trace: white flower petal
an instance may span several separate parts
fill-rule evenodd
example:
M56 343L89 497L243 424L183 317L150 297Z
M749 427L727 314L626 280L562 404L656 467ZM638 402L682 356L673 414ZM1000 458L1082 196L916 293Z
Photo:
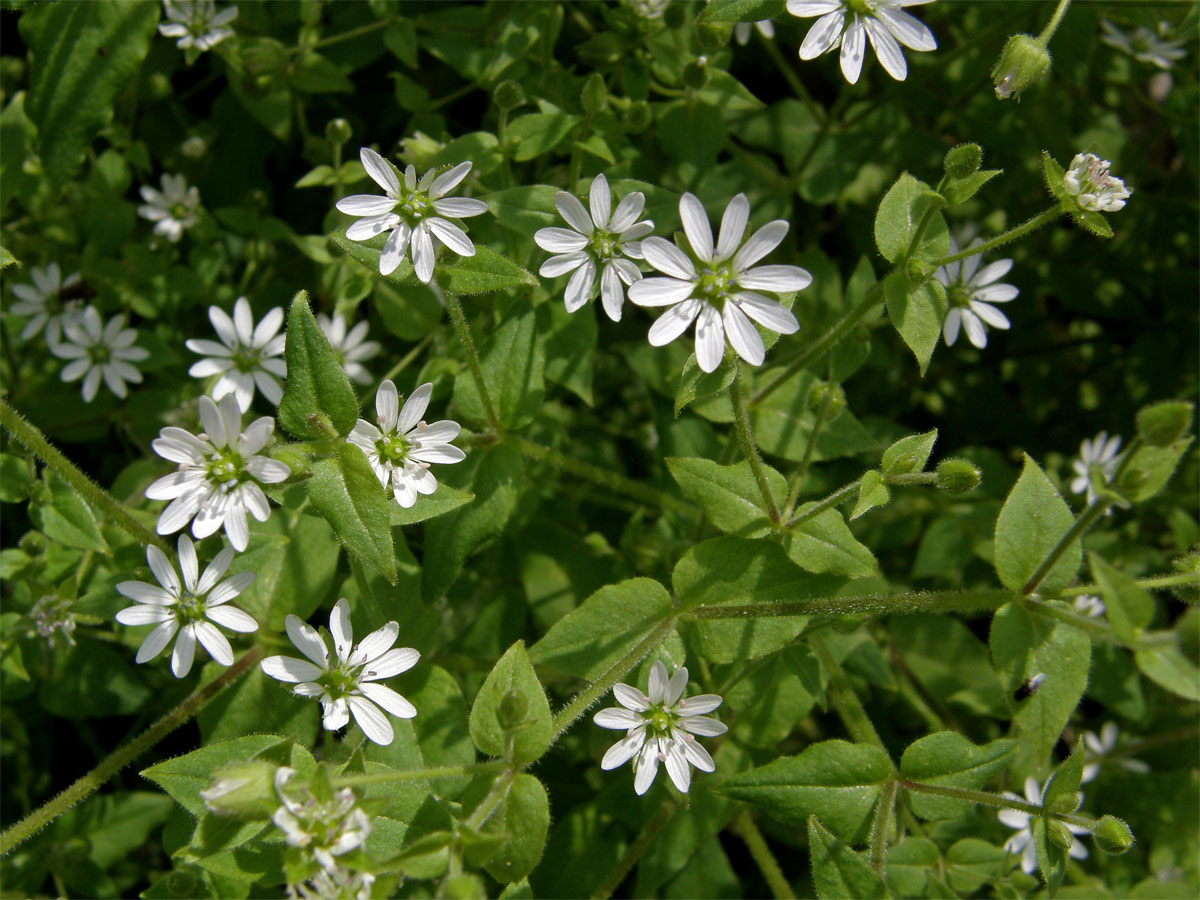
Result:
M387 679L410 669L419 661L420 653L412 648L397 648L388 651L375 659L369 660L360 677L361 682L366 682Z
M390 745L395 737L393 727L383 712L373 703L363 697L355 696L349 696L348 701L350 710L353 714L356 722L370 740L379 745Z
M573 195L564 191L559 191L555 196L555 205L563 219L576 231L587 236L592 235L595 229L590 217L580 201Z
M765 358L765 346L758 332L736 302L726 302L723 312L723 325L730 344L741 358L752 365L761 365Z
M369 682L359 684L359 688L365 697L383 709L386 713L401 718L414 718L418 712L415 706L400 694L385 685Z
M258 627L256 620L246 612L236 607L224 605L207 609L205 615L212 621L230 630L241 633L248 633L256 631Z
M890 8L884 4L875 9L875 16L900 43L916 51L931 51L937 48L936 40L930 29L919 20L900 9Z
M859 79L863 63L866 41L866 30L861 20L856 14L854 20L847 28L842 37L840 60L840 66L844 76L848 83L855 84Z
M340 661L345 662L349 657L353 644L353 635L349 612L349 605L347 600L343 598L337 601L330 617L329 630L334 642L334 649Z
M398 622L392 621L366 636L355 650L351 658L355 665L359 665L372 662L382 656L393 647L398 637L399 627Z
M698 198L690 192L686 192L680 199L679 210L682 223L689 242L696 256L703 261L708 262L712 261L714 252L713 235L706 211Z
M475 247L465 231L447 220L437 217L431 217L425 220L428 227L440 241L460 256L470 257L475 255Z
M650 237L641 242L641 249L647 261L656 269L666 275L683 280L695 280L696 270L691 260L677 247L671 242L659 237Z
M597 228L607 228L611 214L611 190L605 176L601 172L593 179L589 193L589 203L592 221Z
M211 622L199 621L194 624L195 636L208 652L212 659L221 665L228 666L233 663L234 657L232 649L227 639Z
M614 698L623 706L635 712L641 712L649 709L649 700L643 692L631 686L621 683L616 683L613 688Z
M637 755L645 743L646 739L646 728L641 728L614 744L607 750L600 764L603 770L611 770L623 764Z
M171 661L172 672L178 678L183 678L189 673L194 659L196 641L195 626L187 625L181 628L174 645Z
M674 306L656 320L650 329L648 335L649 343L653 346L663 346L683 334L696 318L703 305L698 299L688 299ZM631 293L639 285L646 284L646 279L631 288Z
M147 604L123 609L117 612L114 618L119 623L129 626L141 626L151 624L158 624L170 620L174 620L175 613L164 606Z
M285 629L292 643L309 659L323 670L328 669L328 651L324 642L314 628L305 623L296 616L289 614L285 619ZM313 680L307 677L302 680Z
M695 287L694 282L667 277L651 277L639 280L629 288L629 298L634 304L645 307L669 306L681 303L691 297Z
M456 165L447 171L437 176L429 186L428 192L431 197L436 199L441 197L458 186L469 173L472 167L472 162L465 161Z
M613 707L598 711L593 718L593 722L600 727L618 730L629 730L643 724L644 720L638 714L627 709Z
M892 78L899 81L905 80L907 72L906 61L902 50L894 37L884 25L875 18L867 17L865 21L865 26L869 40L880 62Z
M748 221L750 208L748 200L744 193L739 193L728 204L723 215L715 255L716 261L723 261L732 257L741 244Z
M744 272L777 247L783 240L789 229L789 224L783 220L774 220L761 227L751 236L734 257L733 265L735 272L740 273Z
M335 204L335 208L344 214L361 217L373 217L372 225L376 224L382 217L392 212L398 202L390 197L375 195L360 194L348 196L340 200ZM361 240L364 238L351 236L348 228L347 235L351 240ZM355 223L351 228L358 228L363 223ZM376 233L385 229L380 228Z
M394 171L382 156L370 148L365 147L360 149L360 161L371 178L391 196L399 196L399 182Z
M163 622L148 635L139 647L135 659L135 663L144 663L154 658L167 646L178 630L178 622L173 618Z
M608 230L619 234L624 232L635 223L644 210L645 200L644 194L638 191L634 191L624 197L619 203L608 224Z
M568 313L573 313L588 302L595 279L596 267L593 260L589 259L576 270L569 280L565 291L564 298L565 307Z
M263 672L269 676L283 682L292 683L313 681L323 675L324 670L305 660L283 656L272 656L262 660L260 666Z
M751 292L739 292L735 297L735 301L742 311L753 320L771 330L781 334L795 333L800 326L792 312L778 302Z
M424 383L414 390L407 398L397 418L396 429L400 434L406 434L412 430L423 417L427 409L431 396L433 387L432 383Z
M811 60L827 52L835 47L841 37L845 22L845 11L839 7L827 12L812 25L806 35L798 51L799 58L803 60ZM804 15L816 15L816 13L807 13Z
M588 243L587 238L577 232L557 227L547 227L538 230L534 236L535 243L543 250L553 253L570 253L583 249Z
M812 276L805 270L797 266L785 265L768 265L755 267L740 273L736 279L738 286L754 290L766 290L778 293L796 292L805 288L812 282Z
M725 338L721 315L711 305L705 304L699 312L696 325L695 350L699 367L706 373L714 371L719 365L724 355L725 345Z

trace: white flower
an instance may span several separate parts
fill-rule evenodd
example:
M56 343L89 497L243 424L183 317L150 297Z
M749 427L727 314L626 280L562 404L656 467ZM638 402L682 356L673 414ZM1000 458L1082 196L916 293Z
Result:
M369 176L385 191L386 195L351 195L337 202L336 208L345 214L362 217L346 230L346 238L355 241L364 241L386 231L392 231L381 252L380 273L387 276L398 267L410 246L413 266L419 280L427 284L431 280L436 256L435 239L460 255L467 257L475 255L475 246L464 230L451 220L479 215L487 211L487 204L477 199L444 197L469 174L472 164L467 160L440 174L432 168L418 181L412 164L406 168L402 182L393 168L383 157L369 148L361 148L360 159Z
M1114 212L1122 209L1131 193L1122 180L1109 174L1110 162L1090 153L1079 153L1072 160L1070 167L1064 177L1064 186L1067 192L1075 197L1077 203L1083 210L1106 212Z
M688 680L688 670L681 666L668 681L666 666L657 660L651 668L647 694L629 685L618 683L613 688L614 697L621 706L604 709L595 714L593 721L601 727L627 731L626 736L606 751L601 763L601 769L610 770L632 759L635 776L635 791L640 796L649 789L657 773L660 762L664 762L671 780L682 793L689 789L691 776L689 763L702 771L713 772L716 765L708 752L695 741L695 736L717 736L727 732L727 726L702 714L716 710L723 698L714 694L704 694L682 699Z
M1004 825L1019 830L1006 841L1004 848L1007 852L1021 855L1021 867L1024 872L1031 875L1037 871L1037 852L1032 833L1032 814L1014 809L1003 809L998 812L998 818ZM1027 802L1038 806L1042 806L1042 792L1039 788L1036 779L1030 776L1025 781L1025 798ZM1088 852L1085 846L1073 837L1069 852L1070 858L1081 859L1087 858ZM1065 822L1061 822L1074 835L1087 834L1090 830L1086 827ZM1018 800L1022 799L1014 794L1005 791L1004 796Z
M211 535L223 526L232 547L239 552L246 549L249 538L246 515L248 510L259 522L266 522L271 509L260 485L282 482L290 475L290 468L282 462L257 454L273 435L275 422L270 416L257 419L241 433L241 416L235 397L230 393L217 404L205 395L198 400L200 418L205 431L196 437L181 427L164 427L151 445L157 454L180 465L178 471L154 481L144 492L149 499L172 501L161 513L156 526L158 534L173 534L192 520L192 533L198 540Z
M81 279L79 273L73 273L62 279L60 266L55 262L51 262L43 269L34 267L29 270L33 283L12 285L12 293L19 299L6 310L15 315L31 317L20 333L20 340L28 340L44 328L47 342L52 348L61 338L61 325L79 316L79 302L63 302L60 295L62 291L79 283Z
M969 341L976 347L982 349L987 343L985 323L997 329L1009 329L1010 323L1006 316L992 304L1008 302L1017 297L1019 292L1014 285L994 283L1008 273L1014 262L1010 259L998 260L980 269L982 254L975 254L965 259L949 263L937 269L933 276L946 288L948 310L943 329L946 345L954 345L961 327L966 331ZM950 253L955 255L960 249L952 236L950 242ZM979 238L968 246L973 247L983 243Z
M72 601L65 597L61 598L56 594L46 594L39 598L29 612L29 616L33 623L36 634L45 639L51 649L56 648L60 635L67 645L74 647L76 643L73 635L77 626L75 615L72 609Z
M228 666L234 662L233 652L227 639L216 626L242 633L254 632L258 627L254 618L242 610L227 604L247 587L255 578L254 572L237 573L218 583L233 559L234 551L225 547L210 563L200 576L194 543L185 535L181 535L178 542L178 557L182 580L164 553L153 544L147 548L147 561L161 587L138 581L124 581L116 586L118 592L139 604L119 611L115 620L127 626L156 625L140 646L135 661L140 664L155 658L178 633L172 653L171 668L177 678L184 678L191 668L197 639L219 665Z
M234 34L233 30L224 26L236 19L238 12L237 5L229 6L217 14L213 0L163 0L164 13L168 21L159 25L159 33L168 38L177 38L177 47L184 49L194 47L199 51L206 51Z
M1102 725L1099 736L1091 731L1084 732L1083 739L1089 758L1084 767L1081 782L1090 782L1098 774L1105 757L1109 756L1116 748L1120 733L1117 725L1111 721ZM1125 770L1137 774L1148 774L1151 768L1143 761L1127 757L1119 756L1111 760Z
M1104 615L1106 611L1106 606L1103 600L1099 596L1093 595L1082 595L1077 597L1073 605L1075 611L1090 618L1096 618Z
M726 335L737 354L752 365L760 365L766 356L763 341L750 319L775 332L791 335L800 325L787 307L755 291L792 292L805 288L813 279L803 268L786 265L750 267L780 245L790 226L784 220L775 220L758 229L743 243L750 208L745 194L739 194L726 206L716 247L705 209L696 196L685 192L679 203L680 214L696 263L671 242L655 236L643 240L641 248L648 263L667 276L641 279L629 289L630 301L641 306L672 306L650 327L649 340L653 346L662 346L678 337L696 321L695 353L701 370L712 373L723 359Z
M398 637L399 625L393 620L370 634L354 648L348 601L340 598L331 615L329 627L336 653L331 654L317 631L294 615L286 616L285 628L294 645L306 656L307 660L281 656L269 657L260 663L266 675L294 685L294 694L321 699L324 726L328 730L335 731L346 725L351 713L368 738L376 744L389 745L394 737L393 727L384 712L400 718L413 718L417 713L416 708L400 694L378 682L409 670L419 659L419 652L411 648L391 649Z
M1081 444L1079 458L1073 461L1072 465L1075 475L1070 487L1073 494L1086 493L1089 506L1095 499L1095 492L1090 475L1092 467L1098 467L1105 481L1110 480L1117 464L1117 458L1122 438L1117 435L1109 438L1106 432L1101 432L1091 440L1085 439Z
M306 788L288 787L288 782L295 774L295 769L281 765L276 771L274 781L276 792L282 804L273 814L272 821L284 832L286 841L291 846L309 850L318 864L327 872L343 874L334 859L363 846L372 831L372 820L357 804L357 799L353 791L348 787L337 790L329 801L320 801Z
M868 39L881 64L894 80L905 80L907 72L906 61L900 45L922 52L935 50L937 46L934 36L924 24L904 11L902 7L925 4L933 0L787 0L787 11L800 18L820 17L809 30L799 50L799 58L807 61L841 46L840 63L846 81L853 85L859 78Z
M394 496L399 505L406 508L412 507L420 494L433 494L438 483L428 468L431 463L451 464L464 460L465 452L449 443L460 433L460 426L451 420L442 420L429 424L422 419L433 391L431 382L421 385L407 399L401 409L394 382L385 379L376 395L377 426L360 418L346 440L361 448L380 482L386 488L391 483Z
M248 300L241 296L235 303L232 318L218 306L209 306L209 317L221 343L203 339L190 339L185 342L188 349L196 353L207 355L189 368L189 375L200 378L221 374L211 393L217 402L227 395L234 394L240 411L247 412L253 400L256 386L270 403L277 406L284 394L279 379L286 377L286 364L282 357L285 346L285 336L277 333L285 320L281 307L272 308L256 326Z
M1101 38L1103 42L1132 56L1139 61L1149 63L1165 71L1174 67L1175 63L1186 56L1184 39L1170 40L1166 39L1170 32L1170 24L1164 21L1160 21L1157 34L1143 26L1139 26L1130 34L1125 33L1108 20L1102 20L1101 24L1103 31Z
M331 319L323 314L317 314L317 320L331 347L349 378L360 384L368 384L373 380L361 362L371 358L380 352L381 346L378 342L366 340L369 324L365 319L348 330L345 317L339 313Z
M288 886L288 896L297 900L370 900L372 886L375 880L375 875L366 872L350 873L338 867L327 869L320 869L314 877L307 882Z
M66 340L50 346L51 353L60 358L70 360L63 368L60 377L65 383L83 378L82 395L85 402L91 402L96 396L101 379L117 397L124 399L128 393L126 382L139 383L143 380L141 372L130 363L148 359L149 351L133 344L137 337L136 329L125 328L125 314L118 314L103 326L98 311L90 304L79 317L63 320L63 330Z
M578 199L570 193L561 191L555 195L555 205L571 229L552 227L538 229L533 238L540 248L555 255L542 264L538 274L549 279L574 271L565 290L565 305L569 313L575 312L591 298L596 279L597 268L600 267L600 293L604 310L612 321L620 321L625 296L622 284L631 285L643 277L638 267L626 258L643 259L639 240L653 230L653 221L637 221L644 208L645 198L641 192L632 192L624 197L612 212L612 193L604 174L599 174L592 182L589 195L590 216Z
M166 236L173 243L180 241L184 230L192 227L195 223L195 216L200 204L199 190L194 186L189 188L183 175L162 174L162 192L146 185L140 188L140 194L146 202L137 209L138 215L155 222L154 233Z
M744 46L749 42L752 33L752 29L756 29L764 39L771 39L775 36L773 20L768 19L757 21L753 23L746 22L738 23L734 26L734 38L739 45Z

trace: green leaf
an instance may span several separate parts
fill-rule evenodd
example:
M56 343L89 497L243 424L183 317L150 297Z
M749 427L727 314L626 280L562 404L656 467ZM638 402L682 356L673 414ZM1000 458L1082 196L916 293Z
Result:
M983 746L977 746L956 732L944 731L926 736L913 743L904 751L900 766L901 773L906 779L931 785L969 790L978 790L1009 767L1015 755L1017 742L1009 739L997 740ZM952 818L968 810L971 806L969 802L912 791L906 793L906 800L915 814L926 819Z
M751 22L767 19L773 19L784 11L784 0L712 0L702 11L697 21L704 24Z
M737 365L727 359L723 359L717 369L708 374L702 371L693 353L684 364L675 398L674 413L676 417L691 403L717 396L727 390L732 383L737 373Z
M519 428L531 422L542 403L544 395L544 356L541 343L537 338L536 313L531 307L519 312L515 306L513 311L485 341L480 352L483 378L502 424L509 428ZM468 420L486 425L487 420L476 383L469 370L462 370L454 382L454 402Z
M906 258L917 231L926 214L932 211L932 216L912 254L912 258L932 260L949 254L949 233L945 222L938 210L945 202L932 188L904 172L880 202L874 224L876 242L881 254L890 262L895 263Z
M1026 454L1022 473L1007 498L996 521L994 551L994 563L999 579L1006 588L1019 592L1075 521L1068 505L1036 463ZM1066 549L1040 584L1039 592L1052 594L1067 586L1074 577L1082 561L1081 543L1076 539Z
M309 486L309 498L312 505L330 524L338 538L353 554L395 584L397 572L388 508L392 501L380 484L361 449L354 444L340 443L332 457L316 462Z
M917 285L910 282L903 271L897 270L891 273L884 282L884 293L890 321L915 356L920 366L920 372L923 376L940 338L947 305L945 290L939 281L933 280Z
M375 276L397 286L410 285L417 282L411 262L408 255L401 259L399 266L389 275L380 274L379 261L383 245L387 239L387 234L381 234L367 241L359 242L348 239L343 232L329 234L329 240L344 253Z
M1080 801L1079 791L1084 768L1085 756L1082 738L1078 738L1074 749L1068 758L1058 766L1047 783L1042 798L1042 805L1052 813L1072 815L1079 807Z
M440 483L435 493L430 495L420 495L413 507L405 508L395 503L389 503L390 523L393 527L419 523L443 515L469 503L475 499L475 495Z
M1038 866L1046 885L1048 896L1053 899L1064 880L1068 855L1068 851L1049 838L1049 829L1056 827L1054 820L1041 816L1033 816L1030 820L1033 840L1037 853Z
M1134 642L1142 630L1150 624L1154 615L1155 603L1152 597L1131 578L1108 564L1093 552L1089 557L1090 568L1094 579L1101 586L1101 594L1105 604L1106 616L1117 638L1126 643Z
M564 223L555 205L554 199L560 189L549 185L530 185L507 189L489 194L484 198L497 223L526 237L543 227L557 226L561 227Z
M48 469L42 474L47 491L40 490L35 481L33 491L34 500L29 507L30 518L35 526L52 540L65 546L85 550L91 550L108 555L112 553L101 532L96 518L91 508L75 491L69 484Z
M18 26L32 57L29 92L25 102L26 113L38 129L38 150L50 185L59 193L83 161L89 146L102 129L113 120L117 100L147 56L160 12L155 4L127 3L116 0L98 0L79 4L55 4L31 7L19 15Z
M537 308L537 327L544 343L545 361L544 376L549 380L565 387L585 401L589 406L593 404L593 372L598 333L597 317L591 314L575 315L567 312L564 304L558 302L541 304Z
M837 837L851 843L861 842L868 834L874 809L884 783L893 776L893 768L885 751L873 745L855 744L840 740L831 740L811 745L798 756L782 756L763 766L733 775L714 788L718 793L753 804L785 824L800 827L811 815L819 816Z
M684 610L707 606L762 604L765 609L778 602L827 596L844 584L844 579L809 574L791 562L777 544L728 536L708 540L690 549L674 568L673 588ZM696 640L703 656L714 662L727 663L759 657L775 651L793 641L808 621L808 616L767 616L741 618L697 620L694 625Z
M456 257L457 261L447 267L438 267L435 274L448 292L463 296L488 293L507 290L514 288L538 286L538 282L534 275L501 255L483 246L476 245L474 255L467 257Z
M890 896L887 888L874 872L869 864L848 846L822 825L817 816L813 815L808 818L807 824L813 880L819 900L885 900Z
M982 170L963 177L948 177L940 192L949 206L958 205L973 197L988 181L1001 174L1003 170Z
M504 835L504 842L483 865L496 880L503 884L521 881L535 868L542 857L550 822L549 798L543 784L532 775L522 773L515 776L507 793L493 815L489 818L487 832L497 831ZM480 779L481 795L471 802L470 792L464 797L463 810L468 813L483 800L483 794L501 775L496 775L493 779Z
M528 114L515 118L508 124L507 139L512 150L512 159L517 162L528 161L549 151L562 141L579 121L578 117L559 111Z
M1188 656L1179 646L1137 650L1134 655L1139 670L1149 679L1170 692L1193 702L1200 701L1200 670L1193 658Z
M1099 237L1106 238L1112 238L1114 233L1104 216L1096 210L1086 210L1075 207L1071 212L1072 219L1083 229Z
M785 382L750 412L753 433L761 451L795 462L805 458L816 417L808 404L809 393L817 378L813 373L803 370ZM817 461L877 450L878 442L847 409L831 422L827 422L817 437L810 461ZM765 384L778 374L780 369L756 374L755 384ZM731 414L719 421L732 421ZM729 404L719 404L726 410Z
M1064 185L1065 171L1051 156L1047 150L1042 152L1042 166L1046 187L1053 197L1061 201L1067 201L1074 206L1074 201L1067 192Z
M1131 502L1141 502L1158 494L1171 478L1181 458L1192 442L1192 436L1186 436L1166 447L1142 446L1136 450L1117 486L1117 490Z
M279 418L282 425L295 436L308 439L328 438L330 424L338 436L345 436L352 430L357 420L359 407L355 393L343 368L311 311L305 291L299 291L294 298L289 311L285 342L285 357L287 368L284 393L279 405Z
M856 539L838 510L831 508L823 511L816 516L790 528L784 538L784 548L794 563L811 572L847 575L852 577L869 576L876 572L877 564L871 551ZM798 507L797 514L801 514L816 504L808 503Z
M875 470L870 470L865 473L860 481L858 497L856 504L849 517L850 522L857 519L873 508L884 506L890 501L890 490L884 482L882 474Z
M886 883L894 895L900 897L918 897L925 896L929 869L936 867L941 858L940 848L933 841L917 837L908 837L888 849L886 860Z
M493 756L509 758L506 752L506 742L511 739L512 744L511 759L518 763L529 763L539 758L552 741L552 717L545 693L533 669L523 641L516 641L492 669L476 697L471 708L469 724L471 737L481 752ZM527 709L523 722L506 732L498 718L498 709L502 701L511 691L523 696Z
M993 619L990 641L993 663L1011 700L1026 681L1035 675L1046 676L1032 696L1018 702L1014 721L1026 737L1035 759L1035 765L1041 766L1048 757L1086 689L1091 656L1091 643L1084 632L1068 624L1032 614L1017 602L1012 602L999 609Z
M223 765L249 760L268 748L288 741L283 737L267 734L255 734L211 744L190 753L153 765L139 774L153 781L195 817L199 817L207 811L199 792L210 787L213 772Z
M0 246L0 272L10 266L19 263L13 255L8 249L1 245Z
M965 895L973 893L984 884L997 878L1008 868L1011 857L1003 848L975 838L965 838L954 843L946 853L946 860L949 864L947 875L950 886L961 894Z
M923 471L930 456L938 435L936 428L926 433L911 435L896 441L883 452L881 467L885 475L916 473Z
M730 466L722 466L710 460L697 458L667 458L666 462L672 476L688 498L698 503L713 526L721 531L749 538L763 537L771 532L771 524L762 494L748 462L744 461ZM770 467L765 467L769 489L779 504L787 496L787 484L783 476Z
M582 679L595 680L644 639L672 610L671 597L659 582L646 578L634 578L603 587L590 596L577 608L556 622L542 638L530 648L529 655L533 662Z

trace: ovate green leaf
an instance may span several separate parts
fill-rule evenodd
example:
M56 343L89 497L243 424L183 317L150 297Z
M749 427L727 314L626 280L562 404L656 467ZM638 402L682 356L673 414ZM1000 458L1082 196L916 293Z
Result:
M522 722L507 733L512 742L512 759L520 764L535 761L550 743L552 735L550 708L544 691L529 660L523 641L516 641L495 665L477 694L470 712L470 734L480 751L491 756L505 756L506 750L506 731L498 718L498 708L508 693L514 692L524 698L526 713Z
M956 732L942 731L923 737L906 748L900 763L901 774L908 780L939 786L970 790L980 790L990 780L1003 772L1011 763L1016 751L1016 741L1007 739L997 740L983 746L977 746ZM968 802L911 791L906 794L907 802L915 814L927 819L952 818L971 807Z
M944 287L936 279L919 284L910 282L903 271L892 271L884 282L884 294L890 320L919 363L921 375L925 373L941 335L942 327L946 312L946 296Z
M688 498L699 504L713 525L721 531L749 538L763 537L772 530L764 499L748 462L744 461L730 466L722 466L710 460L695 458L668 458L666 461L671 474ZM784 477L770 467L765 467L769 489L777 504L781 504L787 496L787 485Z
M340 437L348 434L355 425L358 415L358 402L349 380L309 307L306 292L300 291L293 300L289 311L285 347L287 370L284 393L279 406L280 423L296 437L311 439L326 438L329 424Z
M318 461L314 466L314 473L309 482L309 498L312 505L330 524L340 541L361 560L395 584L397 574L388 507L393 501L381 486L361 449L353 444L341 443L332 457Z
M889 897L888 889L874 872L870 865L851 848L823 826L814 814L807 822L813 880L819 900L882 900Z
M1075 519L1065 501L1036 463L1026 454L1023 471L1008 497L997 519L995 532L994 561L999 580L1009 589L1019 591L1074 523ZM1071 543L1042 581L1039 590L1051 594L1066 586L1074 578L1082 559L1081 545L1077 539Z

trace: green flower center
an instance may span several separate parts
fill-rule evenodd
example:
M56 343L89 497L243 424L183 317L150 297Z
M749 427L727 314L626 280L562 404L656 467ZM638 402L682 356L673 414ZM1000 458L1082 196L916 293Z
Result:
M380 459L396 466L402 466L408 455L410 447L409 442L402 436L394 434L383 436L376 444L376 449Z
M249 477L244 470L242 457L232 448L223 448L209 458L207 465L207 477L210 482L221 485L224 491L228 491Z
M695 296L710 303L717 308L721 309L727 296L731 282L733 278L733 273L729 267L719 265L714 267L702 269L696 283Z
M185 589L181 595L177 607L177 615L182 624L190 624L198 622L204 619L205 604L203 598L189 592Z
M101 343L92 346L90 350L92 361L94 365L103 365L107 363L111 360L111 349L106 345Z
M952 283L946 290L947 299L949 307L954 307L965 308L969 306L969 302L972 297L972 291L966 286L960 283Z
M168 211L171 217L178 221L185 220L191 214L186 204L181 201L171 205Z
M358 671L361 667L357 666L348 666L337 662L336 657L332 660L331 668L328 674L323 676L321 680L335 698L348 695L357 689L359 684Z
M873 16L875 11L872 0L845 0L846 7L852 12L861 16Z
M408 225L413 226L434 213L432 200L422 191L409 191L402 185L401 190L401 198L398 202L395 211Z
M260 367L260 350L249 347L239 347L233 352L232 359L234 368L240 372L247 373L251 372Z
M662 707L664 706L659 705L644 713L648 726L648 730L656 735L665 736L669 736L675 718Z
M598 260L607 260L616 254L618 243L618 236L603 229L597 229L590 238L590 246Z

